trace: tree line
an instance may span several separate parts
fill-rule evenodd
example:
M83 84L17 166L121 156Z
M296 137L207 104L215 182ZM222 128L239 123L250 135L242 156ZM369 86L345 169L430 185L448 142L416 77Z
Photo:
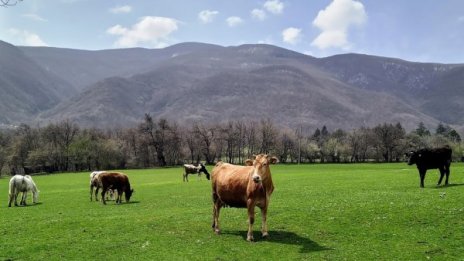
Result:
M400 123L393 124L385 123L372 127L363 127L349 131L338 129L330 132L325 125L311 132L301 127L293 129L280 127L269 119L257 121L231 121L220 124L207 124L199 123L188 126L183 126L165 119L155 119L147 113L144 118L136 127L103 130L94 128L81 128L76 124L68 120L50 124L44 127L34 127L24 124L12 130L4 130L0 132L0 170L3 175L44 172L88 171L107 169L144 168L173 166L189 163L203 162L207 164L213 164L219 160L240 165L254 154L265 153L277 156L282 163L305 163L398 162L404 160L404 152L415 149L447 145L453 147L453 160L463 160L464 148L459 134L447 125L439 124L434 132L427 129L421 122L416 130L407 133Z

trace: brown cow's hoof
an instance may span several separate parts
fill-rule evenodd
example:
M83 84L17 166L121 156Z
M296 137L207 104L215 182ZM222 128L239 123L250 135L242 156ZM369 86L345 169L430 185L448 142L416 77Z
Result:
M217 235L220 235L220 230L218 229L214 229L214 233Z
M262 238L269 238L269 233L268 232L264 232L262 235Z
M253 236L247 236L247 241L249 242L253 242L254 240Z

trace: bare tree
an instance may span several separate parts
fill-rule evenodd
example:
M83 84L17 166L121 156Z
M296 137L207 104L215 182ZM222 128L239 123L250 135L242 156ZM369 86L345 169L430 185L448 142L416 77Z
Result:
M241 164L244 162L244 151L246 136L246 124L242 121L239 120L234 124L237 138L237 149L238 163Z
M234 123L230 121L224 126L220 128L221 130L221 139L225 142L226 148L225 147L226 152L227 162L231 163L235 163L236 150L238 142L238 139L237 134L234 128Z
M265 119L267 120L262 120L260 125L261 139L261 153L269 154L270 153L275 149L275 142L277 138L278 132L273 123L270 119Z
M157 164L160 166L166 166L167 164L165 156L165 148L167 141L167 136L170 130L170 127L166 119L160 119L157 124L154 122L152 117L147 113L145 116L145 121L139 127L139 131L144 135L147 140L148 144L152 147L152 153L153 159L156 159Z
M385 162L390 162L394 160L398 160L398 154L396 149L400 146L403 139L405 135L405 131L399 123L395 125L389 124L384 123L384 124L376 126L373 130L374 135L375 133L376 141L375 146L377 150L378 154L380 154Z
M276 150L277 156L278 154L279 159L282 163L286 163L289 157L292 159L292 153L295 149L298 146L295 146L295 139L291 134L287 132L283 132L279 137L277 141Z
M197 134L191 129L184 128L183 132L184 134L184 142L186 143L189 155L190 155L190 159L191 163L198 162L200 161L199 138Z
M165 134L165 154L166 160L168 165L176 165L180 163L180 161L183 157L182 151L181 149L182 143L182 139L181 132L179 126L175 123L173 124L169 124L169 128L168 128L166 133Z
M194 124L194 130L195 134L199 137L201 151L206 160L207 164L212 164L214 159L214 157L212 149L212 144L216 134L214 130L214 128L209 128L202 125L200 125L196 124L195 126Z
M7 160L13 174L18 173L24 173L26 168L26 162L29 152L37 148L37 142L38 142L36 130L32 129L29 125L21 124L15 132L15 134L11 142L10 148L9 155Z
M16 5L17 3L23 1L21 0L12 0L14 1L6 0L0 0L0 7L7 7Z
M258 142L257 131L258 133L257 127L257 123L255 122L250 122L246 130L245 135L245 147L247 147L247 153L246 157L249 159L251 158L253 154L257 153L258 146Z

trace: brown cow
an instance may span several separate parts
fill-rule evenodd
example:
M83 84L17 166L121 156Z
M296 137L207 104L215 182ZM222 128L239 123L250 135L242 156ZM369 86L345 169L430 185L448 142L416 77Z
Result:
M256 156L254 160L247 159L246 166L239 166L221 162L217 163L212 172L212 187L213 209L213 229L216 234L220 234L219 221L220 208L226 206L241 208L247 208L248 212L248 225L247 241L253 241L253 227L255 214L254 209L256 205L261 209L262 219L262 237L269 237L266 219L270 197L274 189L269 164L276 164L277 158L267 155L261 154Z
M93 194L95 194L95 201L98 201L98 193L102 186L99 176L100 174L106 172L104 171L92 171L90 175L90 200L91 202L93 198ZM110 189L108 190L109 194L106 199L107 200L115 200L115 196L116 192L114 189ZM94 189L95 187L95 191Z
M102 186L102 190L101 197L103 204L106 204L105 196L106 192L110 189L117 190L118 194L116 200L117 204L122 202L121 198L124 191L126 202L129 202L131 196L134 191L135 190L131 189L130 183L128 178L126 174L115 172L105 172L98 175Z

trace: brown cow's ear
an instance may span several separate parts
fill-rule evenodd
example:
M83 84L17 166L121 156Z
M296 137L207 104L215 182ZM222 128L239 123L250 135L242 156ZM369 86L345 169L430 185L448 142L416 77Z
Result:
M270 162L272 164L276 164L278 161L279 160L275 157L271 157Z
M249 159L248 158L245 162L245 165L250 166L254 165L253 164L253 160Z

